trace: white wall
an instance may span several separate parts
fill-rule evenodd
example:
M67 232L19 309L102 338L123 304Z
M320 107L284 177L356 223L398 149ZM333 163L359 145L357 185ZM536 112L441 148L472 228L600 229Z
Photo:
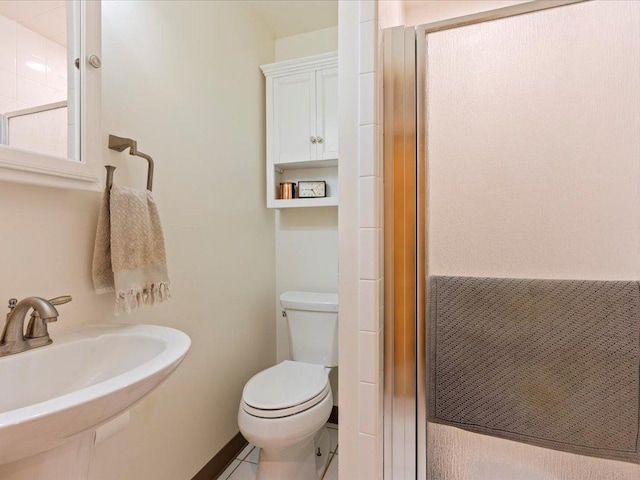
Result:
M336 26L291 36L278 38L276 41L276 61L283 61L308 56L337 51L338 47L338 27Z
M294 290L304 291L338 293L338 233L337 229L338 209L334 207L321 207L319 208L302 208L284 209L276 212L275 228L276 242L276 285L275 312L277 335L277 362L290 358L287 319L282 316L282 308L278 299L283 292ZM338 368L332 370L330 377L334 406L339 404Z
M168 381L132 410L132 420L128 429L95 448L90 480L188 480L237 433L236 413L243 385L254 373L276 362L276 342L273 318L273 300L275 295L274 214L265 208L264 80L258 65L274 61L275 40L239 2L103 2L103 135L105 158L119 166L114 179L120 183L144 187L146 174L145 161L105 149L108 132L138 139L140 149L154 156L156 163L154 191L163 222L173 294L171 302L125 317L113 319L113 295L95 296L91 281L91 258L100 198L97 194L0 183L0 216L3 225L0 237L0 292L6 297L73 295L74 301L60 308L61 318L51 331L71 325L89 322L153 323L177 327L191 336L194 345L184 362Z
M276 283L275 314L277 330L277 362L289 359L289 339L286 319L281 314L282 310L278 298L281 293L290 290L312 291L338 293L338 209L334 207L322 207L320 208L298 208L277 210L275 218L276 252ZM337 26L287 37L276 39L276 61L282 61L330 52L337 51ZM338 370L334 369L330 375L334 405L338 405Z

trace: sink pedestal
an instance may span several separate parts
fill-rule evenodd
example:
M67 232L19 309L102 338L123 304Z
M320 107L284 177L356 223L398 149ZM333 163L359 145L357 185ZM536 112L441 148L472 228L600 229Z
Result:
M68 442L49 450L11 463L0 465L0 480L86 480L88 473L95 432L92 430L78 435Z

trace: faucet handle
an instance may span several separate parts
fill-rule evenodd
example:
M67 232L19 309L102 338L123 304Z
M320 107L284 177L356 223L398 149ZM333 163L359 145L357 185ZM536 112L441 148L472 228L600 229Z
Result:
M66 296L61 296L48 300L49 303L55 306L64 304L68 303L72 301L72 297L69 295L64 295Z
M19 301L15 298L11 298L10 300L9 298L8 305L9 311L6 316L7 320L8 320L13 310L16 306L18 302Z
M15 298L11 298L10 300L9 298L8 305L9 311L7 314L7 320L11 314L13 310L16 306L18 302L19 301Z

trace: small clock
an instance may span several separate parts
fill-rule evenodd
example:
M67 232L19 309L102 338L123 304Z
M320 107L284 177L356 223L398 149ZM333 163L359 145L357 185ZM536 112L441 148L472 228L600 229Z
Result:
M322 198L326 197L326 181L298 181L298 198Z

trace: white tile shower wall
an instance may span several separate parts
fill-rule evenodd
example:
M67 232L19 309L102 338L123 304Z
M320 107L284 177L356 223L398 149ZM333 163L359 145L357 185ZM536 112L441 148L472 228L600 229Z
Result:
M342 210L343 205L357 216L356 274L355 279L345 274L345 285L354 280L357 284L357 325L351 325L348 332L343 331L346 342L351 340L354 328L358 346L357 358L340 363L356 369L357 387L357 403L351 413L358 412L355 419L345 418L342 427L346 439L355 439L354 450L345 454L347 461L341 464L344 474L343 478L383 479L383 440L382 421L384 340L383 321L384 303L383 240L383 200L384 184L382 162L382 67L381 29L402 20L401 3L393 1L361 0L357 2L357 18L354 22L345 7L344 16L341 11L341 28L344 19L345 41L349 36L358 38L357 56L358 64L357 79L343 78L344 89L348 89L347 82L354 82L349 93L357 94L356 116L358 139L356 147L357 174L352 177L350 169L345 176L340 172L343 193L348 189L357 192L356 198L341 203L341 215L348 212ZM346 270L345 257L341 255L341 273ZM354 51L344 48L344 53L349 56ZM341 228L341 232L349 233L346 228ZM357 32L347 32L353 28Z
M378 5L376 0L339 2L340 153L339 178L341 195L339 222L340 244L339 248L340 268L340 387L342 392L340 442L344 457L340 464L340 478L345 479L377 480L382 478L382 341L383 335L381 318L383 273L381 259L382 218L381 206L382 184L380 164L380 112L378 99L381 85L378 80L379 58L379 42Z
M67 80L66 55L66 48L46 38L3 16L0 16L0 114L19 109L32 107L66 99ZM27 66L27 62L37 62L43 66L44 70L33 69Z
M359 306L358 361L358 468L358 479L381 479L383 475L382 453L383 339L382 319L380 315L384 297L380 293L383 283L383 223L382 206L383 184L379 143L382 120L380 108L381 89L380 74L382 67L380 60L378 3L374 1L359 1L359 25L358 160L358 226L359 230L358 261L358 302Z

